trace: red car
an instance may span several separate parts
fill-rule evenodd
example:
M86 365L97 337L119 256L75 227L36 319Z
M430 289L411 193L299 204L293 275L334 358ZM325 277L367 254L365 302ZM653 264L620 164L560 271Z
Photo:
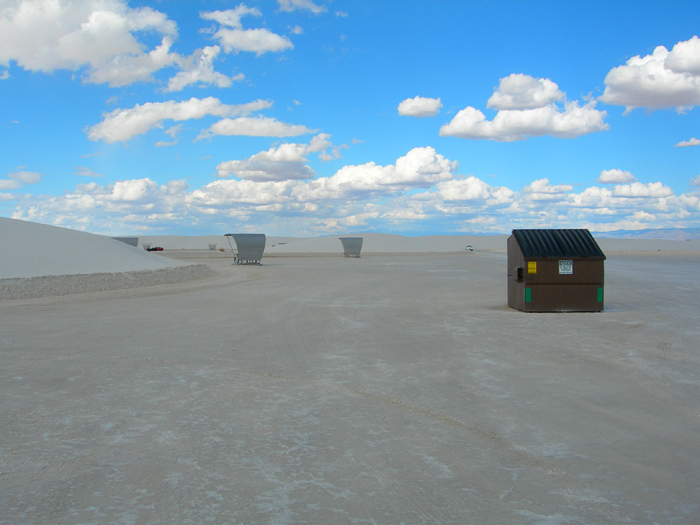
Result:
M150 249L149 247L147 251L161 251L165 250L161 247L151 247Z

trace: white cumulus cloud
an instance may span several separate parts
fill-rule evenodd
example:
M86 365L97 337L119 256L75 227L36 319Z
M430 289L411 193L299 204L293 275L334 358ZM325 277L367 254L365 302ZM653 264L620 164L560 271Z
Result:
M227 53L244 51L253 52L258 56L268 52L280 52L294 47L290 40L285 36L278 35L266 29L253 29L243 30L222 28L213 36L218 39L221 45Z
M149 81L153 72L174 63L179 56L169 52L173 40L177 35L177 25L165 15L148 7L129 8L126 2L119 0L85 0L78 2L61 2L57 0L11 0L3 3L3 7L0 11L0 64L9 65L10 60L26 70L48 72L60 69L77 70L85 68L86 74L84 81L94 83L107 83L111 86L122 86L138 81ZM162 35L161 45L149 51L133 35L139 31L154 31Z
M541 108L552 104L564 98L565 94L559 89L557 84L546 78L535 78L529 75L521 74L511 74L510 76L500 79L499 86L487 102L487 107L499 110L517 110Z
M452 120L440 128L440 136L451 136L467 139L486 139L507 142L525 140L529 137L549 135L559 138L572 138L593 132L606 130L610 127L603 121L608 113L596 109L596 102L592 100L581 106L578 101L567 101L565 94L559 90L557 84L548 79L539 79L523 74L513 74L500 80L498 87L488 101L486 106L499 110L493 120L489 121L481 111L470 106L458 112ZM563 110L556 103L563 99Z
M610 127L603 121L608 113L595 109L595 101L591 101L582 106L576 101L566 102L562 111L554 104L534 109L516 110L500 110L492 121L487 120L484 114L476 108L468 107L458 112L452 121L440 127L440 136L451 136L467 139L487 139L508 142L525 140L529 137L549 135L559 138L572 138L593 132L606 130Z
M665 62L665 66L676 73L687 73L696 76L700 75L700 38L693 36L690 40L678 42L669 54Z
M104 177L104 175L95 172L89 168L87 167L82 166L78 166L75 171L75 175L83 177Z
M431 147L418 147L411 150L404 156L399 158L394 165L381 166L371 162L361 165L346 165L330 177L312 180L295 188L294 196L301 200L339 199L344 198L363 198L369 195L389 195L399 193L414 188L426 188L443 181L451 179L458 166L457 161L451 161L438 153Z
M683 147L696 146L700 145L700 139L694 138L694 137L687 141L682 141L676 144L674 147Z
M448 160L430 147L412 149L393 164L381 166L372 162L361 165L347 165L329 177L322 177L310 180L265 180L258 182L251 180L217 180L192 193L193 202L199 206L222 207L238 204L261 206L282 205L288 209L312 209L320 215L328 211L329 201L359 202L370 197L400 195L411 189L429 187L439 182L449 180L453 177L452 173L457 169L457 162ZM298 159L305 148L293 147L272 149L259 157L265 159Z
M42 175L36 172L22 171L18 171L16 172L8 173L8 179L0 179L0 190L11 190L18 189L24 186L38 183L41 179Z
M21 171L8 174L10 178L20 181L24 184L34 184L38 183L41 179L41 174L35 172Z
M487 202L492 205L498 204L501 205L510 203L515 195L515 192L505 187L493 187L481 180L473 176L470 176L465 179L459 180L455 179L443 182L436 185L437 192L442 199L449 202L459 202L480 201Z
M111 87L118 87L127 85L137 82L147 82L152 80L152 73L166 67L173 66L182 58L176 53L169 53L173 42L170 37L164 37L161 44L149 52L136 55L119 57L91 71L86 78L86 82L100 84L106 83Z
M382 214L382 217L389 219L393 222L404 221L413 221L427 219L428 215L422 210L420 206L416 206L416 203L411 203L409 207L404 207L394 208Z
M157 184L149 178L142 179L119 181L114 184L111 189L111 193L108 197L109 200L127 202L135 202L142 201L147 198L152 196L158 188Z
M678 42L670 52L663 46L656 47L652 55L631 57L626 63L611 70L605 77L606 88L599 100L608 104L625 106L627 113L635 108L659 109L664 108L675 108L679 111L700 104L700 39L696 35L691 40Z
M250 103L238 105L228 105L213 97L203 99L192 98L187 101L179 102L170 101L159 103L146 103L142 105L137 104L133 108L127 109L118 108L109 113L103 114L103 121L88 129L88 139L92 141L102 140L108 143L130 140L135 135L144 134L155 127L159 127L164 120L182 121L192 119L198 119L208 115L223 117L237 115L247 115L252 112L271 107L273 102L265 100L258 100Z
M644 184L639 182L632 182L634 183L615 186L613 189L613 195L618 197L637 198L660 198L672 196L674 191L669 187L664 185L660 182Z
M269 181L296 180L314 178L315 172L301 161L273 161L265 159L259 154L253 156L249 159L238 161L229 161L222 163L217 166L219 176L226 176L235 175L241 179L256 181Z
M183 58L178 61L178 65L182 70L173 77L169 79L165 92L173 92L182 90L186 86L193 84L214 85L220 88L230 87L234 81L241 81L246 77L242 73L229 77L214 70L213 63L219 53L221 48L218 46L207 46L202 49L198 49L189 58Z
M205 12L199 13L202 19L215 21L221 25L234 28L241 29L243 28L241 17L249 15L259 17L263 14L256 8L249 8L243 4L239 4L236 8L222 11Z
M330 134L319 134L311 140L309 144L285 143L254 155L247 159L227 161L219 164L216 169L219 177L225 178L234 175L242 179L258 181L272 181L308 179L315 176L315 172L306 164L308 154L322 152L333 146L329 140Z
M524 187L523 192L527 195L529 199L540 201L559 200L565 198L565 195L573 191L574 189L572 185L551 185L548 178L543 178L532 182L531 184Z
M416 97L403 100L398 106L398 114L402 116L425 117L429 117L437 115L442 107L442 104L439 97L436 99L417 96Z
M75 191L56 197L32 198L31 205L18 207L12 215L13 218L62 225L70 224L83 226L91 225L92 232L96 229L111 232L119 229L136 231L150 224L161 224L182 218L187 214L187 183L182 180L174 180L160 185L149 178L118 181L113 184L101 185L94 182L76 185Z
M12 190L20 188L23 184L20 181L12 179L0 179L0 190Z
M256 8L249 8L242 4L231 10L200 13L201 18L218 22L222 26L214 33L213 38L218 40L221 46L226 53L232 52L237 53L242 51L253 52L258 56L268 52L280 52L294 47L290 40L285 36L278 35L266 29L242 29L241 17L246 15L261 16L261 12Z
M603 170L597 180L597 182L604 184L611 184L609 183L617 184L633 182L637 180L630 172L617 169L610 170Z
M700 175L698 175L690 180L690 185L695 186L700 186Z
M280 11L289 12L297 10L308 10L315 14L319 14L327 11L327 6L315 4L312 0L277 0L279 5Z
M220 120L201 133L196 139L199 140L213 137L218 135L231 136L287 137L313 133L314 131L302 125L296 125L285 123L273 118L260 116L256 117L242 117L233 119L227 118Z

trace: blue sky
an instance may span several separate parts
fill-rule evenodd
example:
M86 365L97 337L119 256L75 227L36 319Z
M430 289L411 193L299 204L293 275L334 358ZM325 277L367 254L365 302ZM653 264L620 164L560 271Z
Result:
M588 228L594 231L700 226L700 29L700 2L575 2L260 0L238 1L0 0L0 215L106 234L213 234L232 231L259 231L274 235L316 235L368 231L408 234L507 233L513 228Z

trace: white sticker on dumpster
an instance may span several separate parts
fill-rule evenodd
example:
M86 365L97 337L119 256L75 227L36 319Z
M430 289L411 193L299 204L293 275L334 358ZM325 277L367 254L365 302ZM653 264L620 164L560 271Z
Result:
M564 274L569 275L573 274L573 261L571 260L560 260L559 263L559 275Z

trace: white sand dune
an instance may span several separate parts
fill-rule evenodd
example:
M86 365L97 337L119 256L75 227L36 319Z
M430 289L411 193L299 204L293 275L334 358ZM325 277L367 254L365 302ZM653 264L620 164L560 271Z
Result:
M231 249L228 238L222 233L217 235L188 236L172 235L149 235L139 236L139 247L146 243L164 248L164 250L209 250L209 244L216 244L216 249L223 248L227 251ZM303 240L302 238L288 237L275 237L267 236L267 248L280 242L293 242ZM235 248L235 244L231 238L231 243Z
M268 236L266 241L265 256L275 256L309 254L343 254L340 237L363 237L362 254L399 254L444 253L463 252L469 244L477 251L488 251L505 253L508 235L436 235L411 237L393 234L364 232L309 238ZM640 253L677 252L700 253L700 240L685 241L650 239L613 239L595 237L604 253ZM202 236L143 236L139 238L139 246L147 242L155 246L160 246L167 250L208 250L208 243L216 243L217 247L230 251L229 240L223 234Z
M437 235L430 236L410 237L392 234L372 233L362 233L303 239L297 239L287 244L267 245L265 253L269 255L277 254L310 253L343 253L342 245L339 239L343 237L359 237L363 238L362 254L381 253L439 253L464 252L468 244L480 249L492 251L501 248L505 250L507 236L503 235L495 236Z
M378 253L448 253L462 251L470 244L483 250L496 251L505 249L506 235L487 236L441 235L410 237L395 234L373 233L361 233L357 234L344 234L311 238L267 236L265 251L265 255L306 254L342 254L343 250L340 237L363 237L362 254ZM207 250L210 242L216 244L217 249L222 248L229 252L231 248L228 238L223 235L209 235L205 236L139 236L139 247L144 243L162 247L166 250ZM234 249L236 243L231 239Z
M0 217L0 279L102 273L124 272L170 268L184 266L185 263L162 257L128 245L105 236L98 235L25 221Z
M103 273L128 272L180 267L187 263L142 250L144 242L163 247L166 251L181 250L208 250L209 243L216 243L217 247L230 251L229 239L223 235L189 236L140 236L138 249L108 237L52 226L0 217L0 279ZM361 233L308 238L267 236L265 256L332 254L343 255L340 237L363 237L362 254L419 254L463 252L469 244L477 251L505 252L507 235L480 236L470 235L440 235L413 237L392 234L372 233ZM639 239L616 239L596 238L605 254L624 253L700 253L700 240L687 241Z
M304 254L342 254L343 250L340 237L363 237L362 254L378 253L447 253L464 251L468 244L485 251L505 251L507 235L480 236L468 235L438 235L411 237L393 234L377 233L353 233L309 238L295 237L267 236L265 255ZM139 236L139 247L144 243L162 247L166 250L207 250L209 243L215 243L218 249L230 250L229 240L223 235L209 235L205 236ZM235 243L232 238L232 243L235 249Z
M700 240L694 240L686 241L662 239L621 239L596 237L596 240L605 254L623 253L638 254L657 252L666 253L689 253L700 254Z

